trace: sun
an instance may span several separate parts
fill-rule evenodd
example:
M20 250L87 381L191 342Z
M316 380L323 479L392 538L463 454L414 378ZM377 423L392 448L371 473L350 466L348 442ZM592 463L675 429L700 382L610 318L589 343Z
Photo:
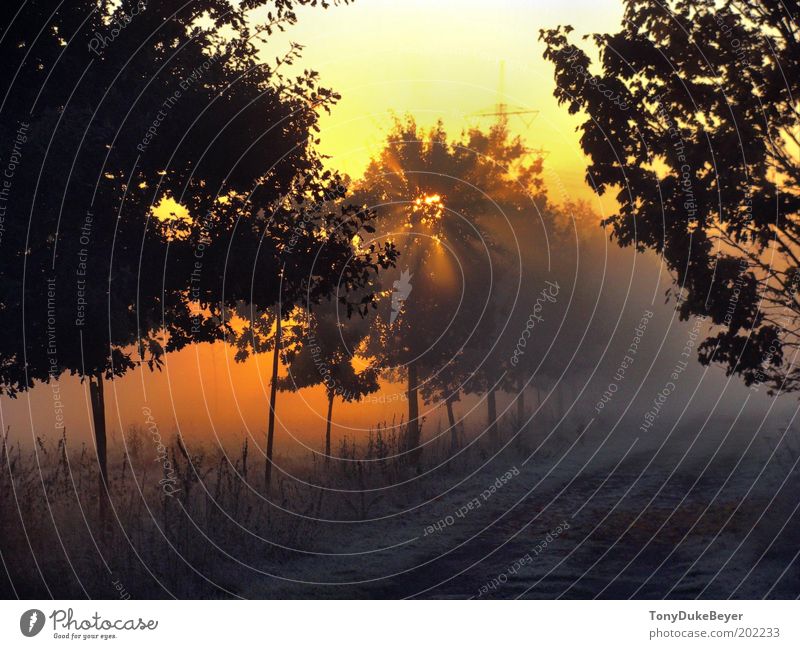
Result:
M412 202L408 220L406 224L407 227L421 226L434 227L442 218L445 210L443 198L438 194L431 194L423 193L415 198Z

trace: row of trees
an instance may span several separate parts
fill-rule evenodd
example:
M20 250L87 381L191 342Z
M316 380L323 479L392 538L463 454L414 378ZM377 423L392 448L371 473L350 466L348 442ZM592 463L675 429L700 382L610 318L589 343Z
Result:
M573 323L588 319L591 299L573 300L577 260L576 231L568 225L575 206L555 208L544 191L541 160L500 120L488 129L473 128L452 139L440 124L425 131L411 117L397 121L363 177L354 182L326 169L316 149L318 116L338 99L310 70L291 77L298 46L269 64L258 54L273 32L295 22L294 2L283 0L270 7L265 23L254 24L250 11L271 3L201 0L176 7L168 3L117 3L80 0L51 14L48 2L28 2L26 13L6 10L9 28L0 43L4 78L14 80L0 107L0 141L13 144L1 196L4 216L0 255L0 322L6 335L0 343L0 389L9 396L72 373L89 384L102 493L107 479L104 383L137 367L160 368L164 355L190 344L224 340L236 346L238 361L259 353L273 353L264 468L267 486L271 481L278 392L324 384L328 400L325 455L330 458L334 400L355 401L379 389L380 376L406 381L409 410L403 454L416 465L423 451L420 403L447 408L451 446L459 444L454 406L464 393L485 397L488 435L498 437L497 391L515 394L518 420L523 421L525 389L563 373L563 346L578 342L579 327L562 327L569 296ZM562 350L552 349L558 331Z
M330 455L331 410L336 397L349 402L379 389L378 377L405 382L408 410L402 453L413 466L419 463L424 446L421 427L426 417L420 408L446 407L451 448L458 447L460 427L453 408L464 394L479 395L486 402L486 434L496 443L498 436L497 392L514 395L518 424L525 420L525 393L532 387L547 386L565 370L563 348L552 349L570 300L559 283L569 277L574 298L574 274L578 253L574 218L578 205L554 206L544 191L541 158L531 152L502 119L487 129L474 128L450 139L441 123L424 130L409 116L395 121L380 152L374 157L363 176L351 184L354 200L376 211L375 234L358 245L391 244L398 253L396 266L376 276L371 284L375 307L366 318L349 319L335 304L323 314L296 312L291 336L283 341L287 375L276 384L286 391L323 384L329 400L324 453ZM585 325L593 302L579 289L580 299L571 305L570 317ZM579 326L560 332L561 345L578 344ZM581 360L573 360L571 375L580 370ZM263 350L271 349L268 337L262 336Z
M569 41L570 27L542 31L546 58L555 65L556 98L573 112L583 114L581 145L588 158L587 181L601 193L613 188L619 211L603 223L621 245L656 250L674 274L680 316L707 315L716 329L698 349L701 363L720 362L750 384L765 384L773 391L796 391L799 377L794 357L798 348L800 242L798 228L798 48L797 3L769 3L762 0L681 2L630 1L619 33L594 35L598 60ZM530 154L521 139L511 137L504 119L487 130L472 129L451 140L440 125L424 132L411 118L397 121L383 149L352 188L357 203L377 209L378 240L391 241L399 254L397 267L375 279L376 312L366 331L333 314L327 320L331 339L291 363L287 389L314 384L339 385L338 393L360 395L375 388L375 372L407 381L408 427L405 450L415 463L422 453L419 402L446 405L454 445L456 430L453 404L464 393L485 395L489 436L497 436L496 391L515 394L520 422L523 418L525 389L535 380L589 373L598 360L583 337L598 308L593 279L578 278L579 261L599 264L592 248L573 246L582 234L562 224L584 208L551 205L543 188L541 160ZM356 352L371 362L360 389L345 389ZM329 349L325 367L344 367L342 379L319 374L319 348ZM306 335L320 325L319 319L306 319ZM329 336L310 334L317 344ZM303 380L291 382L296 369Z
M681 318L704 314L717 327L698 350L702 363L719 362L751 384L765 384L773 391L796 391L799 379L794 358L798 345L798 153L798 30L795 3L739 2L643 2L630 0L620 32L594 35L598 60L569 41L570 28L541 31L546 57L555 65L556 97L574 113L584 113L581 144L590 161L586 179L601 193L613 188L619 211L603 223L622 245L657 251L674 275ZM419 402L446 405L454 446L457 429L452 405L465 393L485 395L488 434L497 436L496 391L514 393L522 422L525 390L532 382L586 374L595 366L602 339L585 344L586 323L597 315L596 283L577 272L580 261L600 267L595 248L574 246L581 233L562 224L584 208L551 205L543 188L541 163L501 120L488 130L474 129L450 140L441 125L424 132L410 118L398 121L362 179L352 184L356 202L376 208L379 240L392 242L399 253L398 267L374 280L377 310L366 329L334 314L324 319L306 317L287 359L291 371L285 389L325 383L331 405L336 394L359 396L376 388L377 372L406 381L408 402L407 454L414 463L422 453ZM352 357L358 353L371 364L357 388L344 386L360 377L352 371ZM309 334L315 345L303 351ZM330 407L326 451L330 447Z
M0 387L9 396L72 373L89 383L102 494L107 478L104 383L137 367L159 368L164 354L194 343L241 336L232 323L241 310L274 314L274 340L281 340L281 317L300 305L311 310L328 299L340 302L347 313L365 310L373 299L368 287L377 270L393 265L396 253L390 244L353 249L354 237L367 231L376 214L347 203L342 179L324 169L315 148L318 115L338 99L334 92L320 86L315 72L289 76L297 46L270 65L259 59L259 49L274 31L295 21L293 7L305 0L275 2L263 24L254 25L247 12L269 3L204 0L185 4L75 1L52 11L51 2L27 2L23 12L4 6L7 29L0 44L0 65L10 87L0 106L0 139L4 150L3 231L0 243L0 323L5 334L0 343ZM267 443L267 483L272 461L273 411ZM250 336L248 345L258 352L258 339ZM168 213L162 208L169 204L180 206Z
M800 348L800 121L800 30L797 1L741 0L698 0L692 1L626 0L623 22L618 32L592 35L596 54L571 40L571 26L540 31L546 58L555 66L556 98L573 114L582 114L581 145L589 160L587 178L600 194L611 190L620 209L605 222L620 244L659 253L672 274L680 317L706 316L713 326L710 335L698 348L701 363L720 362L729 374L740 374L748 386L764 385L774 393L800 389L800 372L795 358Z

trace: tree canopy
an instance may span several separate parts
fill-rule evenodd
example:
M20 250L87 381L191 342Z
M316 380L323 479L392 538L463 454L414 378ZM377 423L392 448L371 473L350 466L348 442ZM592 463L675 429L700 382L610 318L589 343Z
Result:
M6 173L2 193L3 236L0 242L0 322L5 334L0 345L0 391L12 395L67 373L90 379L98 452L103 473L105 451L102 382L143 364L158 368L165 352L230 335L229 309L250 303L254 311L337 298L350 310L365 310L371 298L363 293L358 304L348 302L349 291L365 284L379 266L392 263L391 246L357 249L352 242L373 217L368 211L340 202L345 187L337 175L324 169L316 149L319 112L327 110L338 95L319 85L316 72L290 73L300 48L295 44L272 64L261 60L260 47L273 32L295 21L294 5L317 2L204 0L190 3L113 2L81 0L54 7L48 2L27 2L24 11L11 12L0 46L0 65L10 84L1 107L0 141L14 143L1 154ZM254 24L249 11L270 4L264 23Z
M661 253L672 274L681 317L707 316L713 330L699 348L700 361L724 363L728 373L739 373L748 385L765 384L772 390L798 390L800 378L794 359L800 344L798 286L800 227L798 88L800 59L797 2L775 3L763 0L683 1L628 0L620 32L591 36L591 48L570 43L570 26L540 31L546 47L544 57L555 65L556 97L571 113L586 116L580 126L582 148L589 158L586 180L601 193L612 189L620 209L605 221L620 244Z
M456 138L449 138L441 122L428 131L419 127L413 118L397 119L382 150L371 162L362 179L356 184L355 195L378 211L378 234L392 240L398 251L397 269L383 277L385 298L367 348L383 371L405 375L408 381L410 446L419 443L417 393L419 389L428 402L447 404L449 411L461 391L488 393L492 412L494 391L511 387L505 379L512 347L528 315L527 291L522 288L527 279L548 274L548 236L555 236L552 210L548 206L541 177L542 163L519 137L512 136L504 119L486 129L473 127ZM407 286L403 299L397 300L400 285Z

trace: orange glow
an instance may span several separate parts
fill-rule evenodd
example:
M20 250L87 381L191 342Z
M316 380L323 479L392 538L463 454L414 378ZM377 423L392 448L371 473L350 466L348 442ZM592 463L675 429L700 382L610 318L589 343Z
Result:
M262 59L269 63L286 52L290 40L305 45L296 69L317 70L322 84L342 95L330 113L320 112L319 151L328 156L327 165L358 180L372 158L381 152L394 115L413 114L422 130L441 120L452 137L471 126L489 127L489 120L475 116L502 102L541 111L533 126L511 117L508 129L524 138L529 146L549 149L543 176L555 201L586 197L600 216L610 213L584 183L585 160L575 128L583 117L569 114L553 98L553 68L542 59L543 45L537 41L538 28L571 23L578 34L611 31L618 27L623 13L620 0L500 0L491 4L476 0L449 1L439 0L361 0L324 9L310 6L297 7L298 23L271 39ZM233 346L219 343L196 345L168 355L162 373L137 370L107 383L109 428L117 433L134 423L142 427L141 402L150 404L166 436L177 432L239 440L247 436L261 443L267 416L271 356L265 353L236 364ZM277 451L298 451L302 442L321 448L327 400L320 386L279 395ZM435 193L407 197L406 215L427 226L432 257L429 269L440 283L458 287L460 278L437 222L443 220L447 197ZM345 434L364 436L371 425L404 414L403 387L386 380L381 393L356 405L337 408L334 440ZM67 425L74 431L91 431L91 421L83 405L88 399L76 378L64 377L66 393L74 405ZM166 195L150 211L157 222L178 227L193 221L188 208ZM7 407L17 408L17 421L27 421L27 401L19 400ZM505 98L498 98L500 60L505 62ZM50 394L47 389L32 392L44 413ZM424 411L432 430L443 411ZM369 367L369 360L358 356L352 361L357 370ZM254 12L256 19L266 22L266 7ZM236 196L220 196L219 204L229 204ZM386 168L403 173L395 159ZM352 238L354 249L363 244L361 237ZM384 299L391 296L391 289L381 292Z
M161 222L174 221L178 221L187 223L191 223L191 217L187 208L170 196L164 196L159 203L151 208L151 214Z
M448 132L454 135L471 126L488 127L493 118L479 117L499 104L516 105L540 111L533 123L510 116L508 123L513 135L521 135L531 147L542 147L550 152L545 162L545 181L555 188L553 199L561 201L564 195L597 201L584 179L585 160L575 130L582 118L559 107L552 93L555 86L552 66L541 58L544 46L537 38L539 28L571 24L577 35L613 31L620 26L623 10L620 0L573 0L564 3L551 0L498 0L490 4L476 0L461 0L454 9L454 2L442 0L361 0L320 11L317 7L297 7L298 23L273 40L264 55L265 62L286 52L291 41L303 44L302 66L318 71L323 82L342 95L329 114L321 113L320 150L331 156L328 165L358 179L371 159L380 152L394 115L412 114L423 129L434 125L441 118ZM266 8L253 12L261 19L266 18ZM505 63L504 84L500 78L501 61ZM341 34L359 34L359 38L342 39Z
M417 198L415 202L418 205L424 204L429 205L441 202L441 197L437 194L432 195L426 195L423 197Z
M437 194L428 195L427 193L419 196L413 201L412 214L418 217L418 221L421 225L425 225L429 226L442 218L444 211L444 205L441 196ZM407 223L406 227L412 227L412 223Z

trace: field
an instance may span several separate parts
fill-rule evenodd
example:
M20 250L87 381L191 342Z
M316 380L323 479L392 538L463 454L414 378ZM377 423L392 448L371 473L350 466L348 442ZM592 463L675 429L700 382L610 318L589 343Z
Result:
M365 442L342 441L337 459L328 465L315 458L277 458L278 471L269 495L264 492L264 456L250 441L235 449L187 448L177 437L157 450L145 431L131 428L111 454L107 512L98 496L97 462L90 447L71 448L69 438L36 440L36 448L25 450L7 434L2 448L0 482L0 552L11 581L2 581L3 597L72 598L194 598L421 597L530 598L793 597L800 587L797 452L797 431L777 428L773 434L752 439L753 427L705 432L705 447L691 443L697 429L678 430L658 452L643 441L615 440L598 430L547 436L511 421L501 427L501 440L493 444L468 432L454 453L445 434L428 444L419 470L402 461L397 446L405 430L402 422L376 427Z

